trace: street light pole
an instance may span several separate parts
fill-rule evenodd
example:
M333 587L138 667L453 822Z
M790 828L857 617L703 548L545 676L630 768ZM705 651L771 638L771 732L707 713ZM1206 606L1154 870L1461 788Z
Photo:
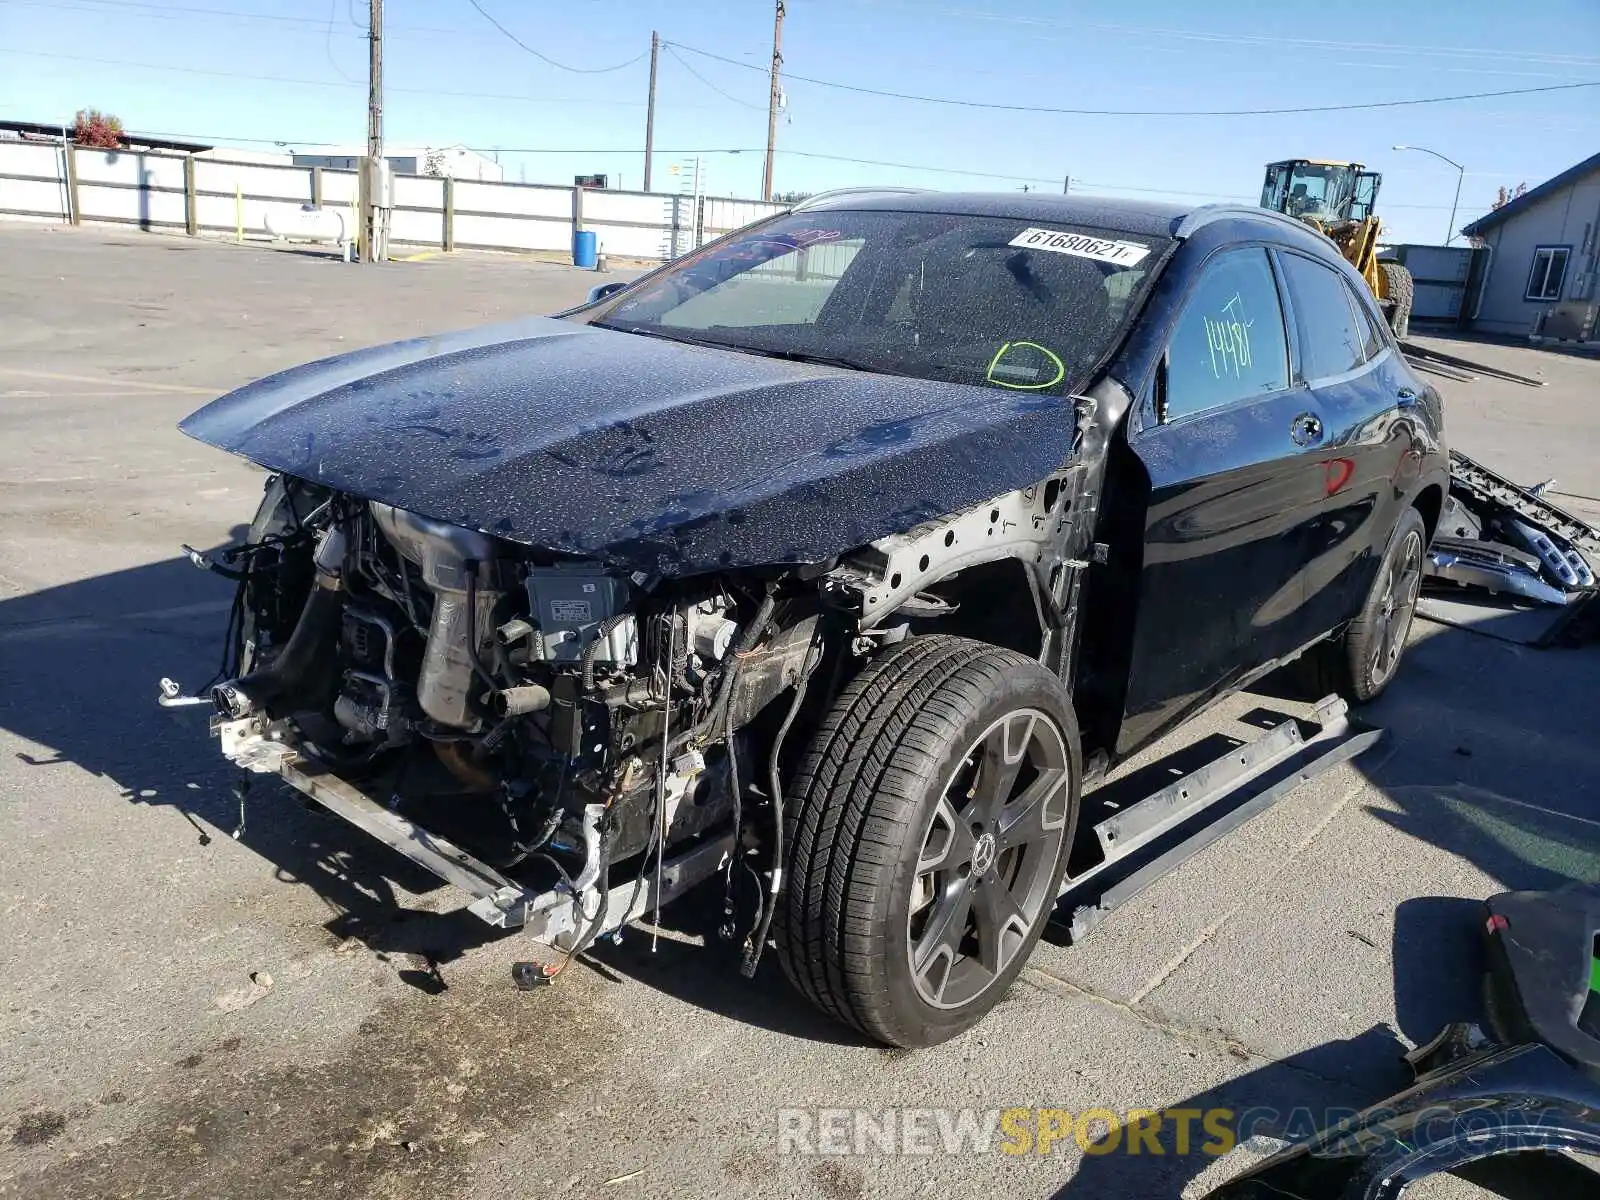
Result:
M1410 150L1428 154L1456 168L1458 172L1458 178L1450 216L1445 245L1448 246L1456 234L1455 223L1461 189L1464 178L1464 166L1438 152L1426 148L1406 145L1394 145L1393 149L1401 151Z

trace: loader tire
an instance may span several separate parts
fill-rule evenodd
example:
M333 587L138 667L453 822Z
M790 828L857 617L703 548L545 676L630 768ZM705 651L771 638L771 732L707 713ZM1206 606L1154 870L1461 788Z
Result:
M1069 697L1057 678L1033 659L979 641L924 635L892 647L857 674L825 717L795 773L786 825L786 892L777 900L776 931L781 963L794 986L825 1013L888 1045L923 1048L946 1040L975 1025L996 1005L1025 964L1054 908L1076 824L1081 776L1078 728Z
M1384 262L1379 264L1385 278L1390 308L1388 315L1392 332L1398 340L1408 336L1414 297L1414 278L1405 265L1395 262Z

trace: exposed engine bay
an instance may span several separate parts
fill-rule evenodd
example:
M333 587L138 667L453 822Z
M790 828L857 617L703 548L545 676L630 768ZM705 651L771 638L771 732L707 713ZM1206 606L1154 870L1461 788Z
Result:
M199 563L238 581L224 665L208 694L225 757L251 772L275 774L478 897L472 910L495 924L530 926L574 956L601 935L722 870L730 922L740 893L748 970L759 955L782 880L781 778L814 713L874 648L960 612L967 565L1009 564L1030 579L1035 648L1070 581L1059 556L1077 470L821 564L658 579L524 546L286 476L273 476L247 542Z

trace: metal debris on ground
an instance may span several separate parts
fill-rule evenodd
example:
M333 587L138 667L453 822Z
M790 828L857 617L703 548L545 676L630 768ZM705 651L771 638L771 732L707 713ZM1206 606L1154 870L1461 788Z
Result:
M1425 618L1529 645L1574 644L1594 637L1600 624L1600 602L1592 556L1600 554L1600 530L1549 502L1543 495L1553 480L1528 489L1511 482L1457 451L1450 452L1450 493L1429 553L1426 580L1430 587L1416 609Z
M1400 345L1404 357L1413 367L1447 378L1468 383L1482 375L1535 387L1547 387L1547 381L1514 372L1426 347L1412 341L1401 340Z

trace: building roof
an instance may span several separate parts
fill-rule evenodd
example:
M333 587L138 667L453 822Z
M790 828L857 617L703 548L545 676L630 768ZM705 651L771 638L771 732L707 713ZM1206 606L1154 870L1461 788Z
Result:
M1595 170L1600 170L1600 154L1595 154L1571 167L1464 227L1460 232L1467 236L1480 236L1499 224L1523 211L1531 205Z
M213 149L212 144L136 133L124 130L121 136L125 149L161 149L189 152L197 152ZM0 120L0 131L10 132L24 137L45 138L58 141L67 137L72 129L70 124L52 124L20 121Z

